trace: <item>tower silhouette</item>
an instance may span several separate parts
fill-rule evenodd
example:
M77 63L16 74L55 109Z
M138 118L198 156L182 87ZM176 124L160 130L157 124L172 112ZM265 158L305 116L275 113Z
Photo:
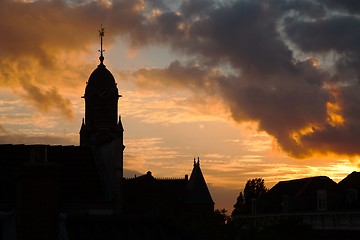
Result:
M123 128L120 116L118 116L118 99L120 97L116 82L111 72L106 67L103 62L104 60L102 44L102 39L104 35L104 27L99 30L101 41L100 58L99 56L100 63L90 76L85 89L85 93L83 97L85 100L85 120L84 117L80 131L80 146L100 146L108 143L114 140L119 140L123 143Z
M120 97L116 82L111 72L104 66L103 45L104 29L102 26L99 32L101 41L100 58L99 56L100 63L90 76L85 89L85 93L83 97L85 100L85 120L83 117L80 133L80 146L90 147L97 159L103 159L100 161L106 170L107 174L113 194L120 207L122 196L122 190L121 183L123 176L123 154L125 147L123 143L123 127L120 116L118 114L118 99Z

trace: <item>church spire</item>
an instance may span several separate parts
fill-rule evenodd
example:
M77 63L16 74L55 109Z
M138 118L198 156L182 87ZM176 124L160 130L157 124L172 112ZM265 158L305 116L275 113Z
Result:
M213 212L214 203L213 201L200 167L200 160L199 156L196 162L196 158L194 158L194 166L192 171L190 177L187 190L188 192L188 196L187 202L193 204L201 204L208 205L210 210L211 208Z
M101 27L99 31L98 29L99 33L99 34L101 41L100 46L101 44L101 49L99 50L100 54L99 61L100 59L100 65L103 65L104 58L103 53L105 50L103 50L103 39L105 32L105 27L104 29L101 23Z

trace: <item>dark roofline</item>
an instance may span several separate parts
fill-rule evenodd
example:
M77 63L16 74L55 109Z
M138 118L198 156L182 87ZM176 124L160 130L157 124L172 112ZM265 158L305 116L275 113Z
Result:
M301 181L315 179L328 179L333 180L327 176L314 176L312 177L308 177L296 179L287 180L279 181L276 185L280 183L288 183L297 181Z

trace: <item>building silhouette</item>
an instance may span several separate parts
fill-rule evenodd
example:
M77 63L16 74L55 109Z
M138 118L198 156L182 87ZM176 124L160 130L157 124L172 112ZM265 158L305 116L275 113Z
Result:
M123 154L125 147L123 143L123 135L124 129L118 111L119 90L112 74L105 66L102 45L103 27L100 31L101 40L100 63L90 76L85 89L85 117L82 121L79 146L68 146L5 144L0 145L0 239L90 239L193 239L193 235L183 230L186 224L200 224L212 216L214 209L213 201L200 167L200 159L194 160L193 170L190 177L161 179L155 177L149 172L141 176L127 179L123 178Z
M289 180L279 182L268 191L265 195L258 199L253 199L250 212L238 212L232 215L232 221L237 229L250 229L254 230L275 229L276 233L277 239L290 239L337 239L341 238L346 239L357 239L360 231L360 172L353 172L338 183L326 176L320 176ZM298 236L292 235L298 230ZM283 231L279 233L279 228Z

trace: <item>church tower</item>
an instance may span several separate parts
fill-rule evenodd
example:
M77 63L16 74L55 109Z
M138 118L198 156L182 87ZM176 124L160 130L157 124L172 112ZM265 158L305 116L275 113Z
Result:
M101 146L109 143L115 140L123 142L123 128L120 117L118 115L118 99L120 97L116 82L111 72L104 66L103 45L104 27L99 30L101 42L100 57L99 56L100 63L90 76L85 89L85 93L83 97L85 100L85 120L84 117L80 131L80 146Z
M121 212L122 204L122 186L121 182L123 178L123 152L125 148L123 144L123 128L120 116L118 114L118 99L120 97L116 82L111 72L104 66L103 45L104 29L102 26L99 32L101 41L100 58L99 56L100 63L90 76L85 89L85 93L83 97L85 100L85 117L82 121L82 125L80 131L80 146L84 146L91 147L96 157L99 161L99 165L103 166L107 176L106 178L111 191L111 197L117 204L117 210Z

